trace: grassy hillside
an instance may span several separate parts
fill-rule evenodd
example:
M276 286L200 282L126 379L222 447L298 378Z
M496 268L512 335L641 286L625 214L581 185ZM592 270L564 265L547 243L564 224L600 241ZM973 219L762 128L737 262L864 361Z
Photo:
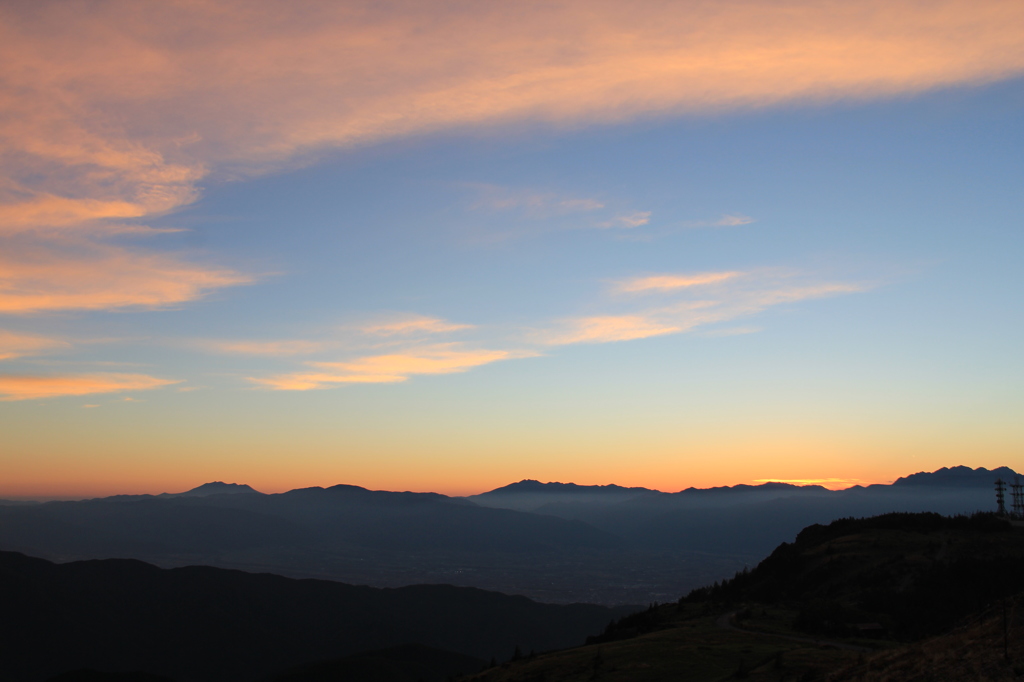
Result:
M843 519L826 526L810 526L799 534L794 543L781 545L753 571L741 574L721 585L694 591L686 600L727 603L752 602L787 605L800 611L795 626L806 632L839 636L854 634L858 624L878 623L894 638L904 640L942 633L970 614L981 610L994 600L1024 589L1024 532L991 514L949 518L933 514L891 514L864 519Z
M900 680L937 680L965 682L1000 682L1020 679L1024 674L1024 595L1018 595L995 605L946 634L859 658L829 675L829 682L886 682Z
M892 514L864 519L846 519L805 529L793 543L782 545L754 569L722 583L694 591L675 604L659 605L617 621L583 647L512 661L466 678L475 682L606 680L611 681L748 679L753 680L958 680L1011 679L1017 670L1024 674L1024 641L1009 648L1009 658L1002 658L1002 603L1008 604L1008 629L1019 639L1024 633L1024 599L1019 614L1014 594L1024 589L1024 530L992 515L948 518L933 514Z

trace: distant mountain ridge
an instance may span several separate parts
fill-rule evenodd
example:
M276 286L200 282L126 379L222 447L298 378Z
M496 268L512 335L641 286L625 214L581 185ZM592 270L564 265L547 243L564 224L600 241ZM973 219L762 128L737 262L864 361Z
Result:
M1004 466L991 470L980 467L973 470L965 466L944 467L933 472L920 472L895 480L892 486L913 486L917 485L940 486L967 486L992 487L996 478L1000 478L1009 483L1021 475L1008 467Z
M526 479L490 491L482 494L501 493L514 493L555 492L584 492L607 493L635 492L639 493L650 492L659 492L654 490L642 487L625 487L614 484L602 485L581 485L573 483L551 482L544 483L533 479Z
M212 495L233 494L263 494L246 484L228 483L217 481L201 485L188 491L174 495L180 497L200 497Z
M829 489L817 484L801 485L777 481L769 481L755 485L741 483L730 486L715 486L707 488L690 487L674 493L643 487L625 487L614 484L598 485L582 485L574 483L552 482L543 482L533 479L523 480L466 498L475 499L485 495L506 494L529 494L538 493L567 494L590 493L594 494L613 493L617 494L632 493L640 494L655 493L673 495L700 493L782 490L807 490L824 491ZM938 486L961 485L991 485L997 476L1009 481L1021 475L1005 465L991 470L981 467L974 469L961 465L950 467L943 467L933 472L919 472L897 479L891 484L871 484L867 486L856 485L851 488L868 488L887 487L891 485L933 485Z
M760 560L802 528L843 518L899 512L934 512L947 515L995 510L994 479L1013 481L1018 474L1006 466L994 469L955 467L910 475L892 484L860 486L834 491L818 486L774 482L666 492L613 485L595 486L526 480L464 499L433 493L375 491L352 485L304 488L268 495L243 484L212 482L181 494L118 496L88 500L0 506L0 548L55 560L135 558L166 567L201 564L387 587L424 583L449 583L529 596L549 602L650 603L725 577Z
M454 500L473 500L487 496L530 494L549 494L564 495L585 494L608 495L659 494L663 495L706 494L736 492L808 490L838 492L845 490L899 486L990 486L998 476L1009 482L1023 475L1005 465L990 470L981 466L975 469L961 465L944 467L932 472L919 472L898 478L891 484L854 485L850 488L833 491L816 484L801 485L778 481L769 481L755 485L744 483L704 488L689 487L673 493L645 487L628 487L615 484L578 484L571 482L542 482L536 479L525 479L478 494L462 497L451 497L437 493L420 493L389 491L377 491L350 484L337 484L326 488L318 486L289 490L288 493L304 490L345 490L369 493L389 493L399 495L427 495ZM162 493L158 495L134 494L122 494L100 499L136 499L152 497L201 497L231 494L265 494L246 484L211 481L181 493ZM34 501L0 499L0 505L39 504Z

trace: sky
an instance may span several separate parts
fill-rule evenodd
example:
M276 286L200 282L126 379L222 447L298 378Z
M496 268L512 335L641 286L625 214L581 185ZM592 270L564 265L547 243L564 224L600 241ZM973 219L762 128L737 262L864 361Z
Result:
M780 480L846 487L954 465L1024 468L1024 267L1024 5L1017 0L785 1L342 2L44 1L0 6L0 497L69 497L180 491L213 480L247 483L265 492L344 483L378 489L473 494L523 479L676 489Z

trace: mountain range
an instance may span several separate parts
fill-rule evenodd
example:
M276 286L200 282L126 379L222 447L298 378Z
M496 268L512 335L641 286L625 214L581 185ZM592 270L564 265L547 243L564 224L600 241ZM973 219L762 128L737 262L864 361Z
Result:
M373 491L350 485L298 489L278 494L263 494L246 485L215 482L178 494L124 495L80 501L11 505L0 503L0 548L62 562L91 559L134 558L166 568L198 564L387 587L427 583L446 583L520 594L551 603L591 602L611 605L662 601L727 576L758 561L806 526L845 517L900 512L968 513L996 507L991 485L997 477L1012 481L1018 474L1005 466L993 470L956 467L906 476L889 485L857 486L836 492L819 486L776 483L664 492L649 489L524 481L465 499L432 493Z

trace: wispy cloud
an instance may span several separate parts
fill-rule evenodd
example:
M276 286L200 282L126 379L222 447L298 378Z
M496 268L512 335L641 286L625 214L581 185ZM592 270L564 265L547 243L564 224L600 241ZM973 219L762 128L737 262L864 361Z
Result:
M284 357L322 354L343 349L353 351L391 347L407 347L411 344L423 343L430 339L437 340L453 333L476 329L474 325L452 322L441 318L415 314L392 314L379 315L369 321L336 327L308 338L276 339L196 339L184 341L180 345L200 350L223 354L274 357Z
M577 318L565 321L555 333L546 333L546 343L553 345L560 345L580 343L603 343L638 339L681 332L683 328L664 321L653 315L635 315L599 316Z
M325 150L438 131L522 122L567 126L628 121L636 117L890 96L1013 77L1024 72L1024 5L1017 0L869 0L848 3L757 0L741 3L674 2L602 3L580 0L525 7L515 3L399 2L381 6L346 3L283 3L267 0L144 4L98 0L84 13L78 4L41 0L0 5L0 93L6 113L0 122L0 235L30 235L45 249L61 234L97 238L187 205L199 196L200 182L211 175L243 177L299 164ZM88 296L64 291L69 277L44 267L33 275L41 291L26 281L8 279L5 310L158 306L189 301L206 290L250 281L225 269L190 265L186 259L138 250L120 253L120 276L112 282L76 267ZM523 198L506 200L526 210L594 211L602 202L589 198ZM95 266L97 258L60 252L51 257ZM741 224L744 216L724 216L720 224ZM158 260L157 282L145 270ZM135 280L143 295L130 295Z
M250 377L250 382L275 390L301 391L323 389L344 384L398 383L406 380L408 376L398 375L347 375L328 372L296 372L266 377Z
M723 282L739 276L743 273L732 271L718 272L687 274L671 274L646 276L631 278L617 282L614 288L620 292L630 293L663 292Z
M61 348L70 348L71 344L61 340L32 335L22 334L0 329L0 360L5 360L34 355L50 350Z
M747 272L733 272L647 276L620 281L616 291L664 293L669 299L660 298L658 306L598 315L589 315L564 319L535 335L541 343L560 345L579 343L601 343L637 339L689 331L757 314L776 306L790 303L864 291L872 287L863 283L816 281L807 275L774 269L764 269ZM634 301L609 301L608 307L635 306ZM718 333L725 336L729 331L723 330ZM734 330L730 333L748 333Z
M22 375L6 374L0 375L0 401L13 401L46 398L156 389L180 382L141 374L94 373L94 374L62 375Z
M639 227L648 224L650 220L651 211L643 211L641 212L635 212L628 214L616 216L610 220L598 224L597 226L603 228L621 228L626 229Z
M558 215L598 210L604 208L604 204L599 200L592 198L568 196L554 192L479 183L466 184L480 195L471 208L478 210L483 209L494 211L518 211L530 218L546 218Z
M747 225L755 222L755 219L745 215L739 214L723 214L719 219L707 221L692 221L684 222L683 226L689 228L716 227L725 227Z
M376 336L390 337L395 336L404 336L418 334L440 334L472 329L474 325L455 323L434 317L411 315L368 324L359 328L363 333Z
M408 349L402 352L358 357L351 360L338 362L312 362L307 364L312 370L262 378L250 378L254 383L278 390L307 390L327 388L334 385L356 383L394 383L404 381L414 375L432 375L457 373L502 360L533 356L534 352L481 349L467 349L455 344L438 344L429 346Z
M227 269L211 268L188 262L172 255L133 250L109 244L29 245L20 243L0 251L0 313L34 313L57 310L106 310L131 307L154 308L176 305L199 298L212 289L252 282L252 277Z
M455 347L451 344L443 344L438 346L414 350L402 353L368 356L347 362L327 362L313 363L316 367L354 374L387 376L421 374L444 374L462 372L468 369L512 357L512 352L500 350L466 350Z
M499 4L465 6L444 0L425 5L408 0L380 9L339 4L286 6L267 0L156 5L125 11L123 1L94 2L87 16L60 2L9 3L3 7L2 51L13 114L2 130L24 157L20 177L22 223L79 223L96 218L148 216L192 200L198 178L219 166L253 170L282 162L299 152L479 123L530 120L567 122L620 121L640 115L770 105L785 101L875 97L1011 76L1024 68L1019 49L1024 12L1016 0L945 0L926 7L908 0L871 0L843 5L802 0L785 4L763 0L733 6L695 2L621 4L571 1L533 10ZM31 180L48 165L74 170L39 187ZM75 194L69 189L84 185L91 191Z
M605 312L566 318L511 334L513 339L484 341L435 343L428 340L435 334L480 328L425 316L410 316L356 327L361 334L386 340L364 347L363 353L338 361L306 361L302 370L248 379L257 385L276 390L312 390L347 384L400 383L414 376L459 373L499 361L539 356L543 347L620 342L701 330L703 336L726 336L759 332L759 327L717 328L713 326L760 313L778 305L868 290L870 284L824 281L797 272L767 268L745 272L679 273L629 278L618 282L612 293L658 293L656 306L638 307L641 300L650 303L651 297L611 296L604 299ZM300 342L232 342L223 348L277 355L289 355L308 350L323 350L327 345L304 345ZM497 350L493 346L517 346L519 350ZM378 352L382 345L396 349L391 352ZM366 353L367 347L379 349L374 353Z

